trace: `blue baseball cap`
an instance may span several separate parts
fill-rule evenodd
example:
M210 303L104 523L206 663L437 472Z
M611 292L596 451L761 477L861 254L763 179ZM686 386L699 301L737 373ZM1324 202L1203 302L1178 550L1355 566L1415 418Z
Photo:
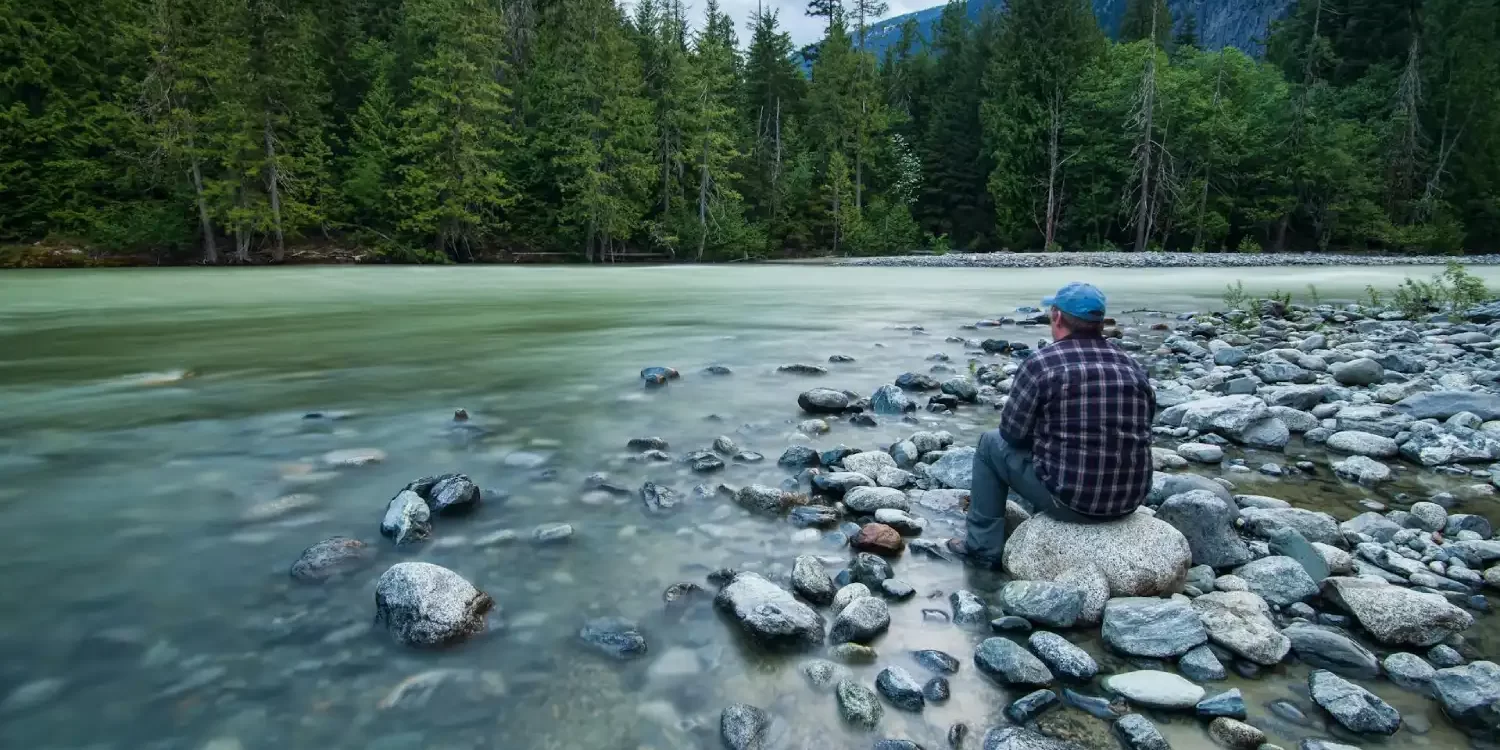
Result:
M1054 295L1044 298L1041 304L1044 309L1055 307L1065 313L1081 320L1100 322L1105 318L1106 300L1105 295L1096 287L1090 284L1079 282L1072 282L1063 287Z

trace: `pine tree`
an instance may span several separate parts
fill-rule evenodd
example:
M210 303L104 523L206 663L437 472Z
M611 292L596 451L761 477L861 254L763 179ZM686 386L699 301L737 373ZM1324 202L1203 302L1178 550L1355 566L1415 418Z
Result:
M752 123L749 150L750 167L746 173L744 195L757 218L766 224L771 241L777 241L785 231L786 217L785 212L786 176L793 151L797 127L803 112L806 79L793 60L793 47L790 35L779 30L777 13L773 10L763 8L755 18L746 61L743 114L742 120Z
M390 80L394 63L391 55L376 45L371 53L375 58L375 77L370 83L363 100L351 120L348 153L343 162L343 180L341 192L354 226L376 231L393 229L391 219L399 215L401 208L393 195L399 179L400 116Z
M1172 16L1165 0L1128 0L1117 37L1120 42L1126 44L1144 39L1153 39L1158 47L1166 48L1172 35Z
M980 82L977 73L984 68L983 50L962 0L956 0L945 7L933 34L932 47L935 57L930 81L926 86L927 116L920 149L923 172L920 211L923 228L935 235L948 235L956 247L975 247L987 235L992 212L987 200L985 159L975 134L980 131Z
M743 210L739 194L734 187L740 176L734 170L741 158L736 125L735 97L738 93L736 40L731 23L720 11L716 0L709 0L703 27L694 42L691 88L693 105L687 135L695 169L697 235L695 259L701 262L710 243L718 250L728 249L744 239Z
M988 179L989 191L994 201L998 239L1006 244L1025 245L1037 239L1038 229L1057 224L1056 206L1049 212L1047 196L1057 191L1062 155L1049 150L1049 135L1065 115L1078 78L1106 47L1087 0L1013 0L1002 22L994 54L984 73L981 112L985 148L993 156L995 166Z
M396 191L407 212L399 228L409 236L429 242L436 252L460 259L472 259L474 248L504 225L504 209L514 201L514 187L504 168L503 153L515 139L508 126L510 92L500 82L506 62L501 53L506 35L500 12L490 0L407 0L404 35L427 43L424 55L416 63L407 105L402 109L399 142L401 183Z
M1173 39L1172 45L1175 52L1191 49L1196 49L1200 47L1197 16L1196 12L1188 12L1183 18Z

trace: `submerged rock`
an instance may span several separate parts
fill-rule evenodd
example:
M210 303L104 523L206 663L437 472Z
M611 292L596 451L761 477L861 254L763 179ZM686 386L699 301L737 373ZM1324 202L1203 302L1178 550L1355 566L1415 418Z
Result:
M835 643L849 642L866 643L883 633L890 627L890 617L888 605L881 599L871 596L856 599L840 611L836 616L828 638Z
M602 617L589 620L579 631L579 638L599 652L611 657L624 660L644 656L648 650L648 644L635 622L621 617Z
M765 750L765 745L771 722L768 714L763 710L747 704L734 704L723 709L721 713L720 734L726 747L730 750Z
M851 680L846 679L839 682L835 690L837 700L841 715L845 721L855 726L866 729L873 729L883 717L883 709L875 692Z
M390 501L380 527L381 534L392 539L398 545L413 543L426 539L431 534L430 510L425 501L416 493L409 490L403 490Z
M1500 666L1488 661L1477 661L1467 665L1437 670L1432 679L1432 687L1435 697L1440 701L1447 716L1466 730L1481 734L1493 735L1500 730Z
M433 564L420 562L403 562L393 566L382 575L376 585L377 622L384 625L397 640L406 645L424 647L448 645L484 631L486 614L495 606L492 599L455 572Z
M356 572L363 569L373 562L373 550L361 540L344 537L332 537L307 548L291 566L289 575L296 580L310 582L320 582L336 577Z
M1308 677L1308 685L1311 696L1316 703L1330 713L1341 725L1353 732L1389 735L1394 734L1400 726L1401 716L1395 709L1370 692L1326 670L1316 670Z

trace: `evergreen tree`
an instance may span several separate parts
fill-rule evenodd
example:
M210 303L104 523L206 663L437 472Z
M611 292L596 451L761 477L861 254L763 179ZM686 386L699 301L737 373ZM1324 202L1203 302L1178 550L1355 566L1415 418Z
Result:
M771 243L780 241L787 228L786 177L790 162L798 145L796 135L803 111L806 80L794 61L790 35L779 30L777 13L773 10L763 8L754 20L746 62L742 120L752 123L749 144L749 165L744 178L744 195L753 215L766 226Z
M924 92L927 105L926 127L921 139L922 187L918 206L923 228L934 235L947 235L956 247L977 247L988 236L992 213L985 184L988 174L979 139L972 136L980 130L980 81L973 72L984 69L984 60L975 25L969 20L963 0L954 0L945 7L933 35L932 48L935 54L930 82Z
M1051 134L1059 131L1079 77L1106 48L1088 0L1013 0L1000 26L994 53L984 74L981 116L985 147L995 161L987 183L995 205L997 238L1008 245L1029 246L1041 235L1044 241L1058 221L1056 194L1062 181L1063 155L1053 147Z
M1197 13L1189 12L1183 18L1173 39L1172 44L1174 51L1179 51L1198 48L1200 44L1198 29Z
M479 241L504 226L504 209L514 201L514 187L504 168L503 153L515 140L508 124L510 91L501 84L506 61L497 53L506 37L500 11L491 0L407 0L404 34L427 49L416 64L407 105L402 111L399 141L401 183L396 190L407 213L399 228L408 235L429 242L436 252L469 259Z
M720 255L746 251L756 243L747 238L740 195L734 187L741 176L734 171L741 159L735 104L738 79L737 45L731 22L720 11L716 0L709 0L703 27L694 42L691 88L693 105L687 135L689 149L693 156L696 215L695 259L701 262L710 246Z
M1128 0L1117 37L1120 43L1126 44L1145 39L1153 39L1158 47L1165 49L1172 35L1171 13L1165 0Z

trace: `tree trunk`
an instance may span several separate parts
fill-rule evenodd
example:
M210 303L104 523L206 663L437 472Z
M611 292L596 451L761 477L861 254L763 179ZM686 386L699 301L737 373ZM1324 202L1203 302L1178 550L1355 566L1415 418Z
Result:
M1204 183L1197 215L1197 223L1193 245L1190 249L1196 251L1202 248L1204 228L1204 221L1206 217L1206 203L1209 195L1212 172L1212 146L1210 145L1207 158L1205 162ZM1214 114L1217 114L1221 99L1223 72L1223 56L1221 53L1217 63L1215 92L1212 106Z
M191 158L190 171L193 182L203 238L204 262L211 265L219 264L219 258L213 226L209 216L198 157L195 155ZM193 149L191 137L189 143L189 148Z
M280 175L276 159L273 130L269 116L265 120L264 136L267 164L267 177L270 208L272 213L273 247L273 261L279 263L284 260L285 252L284 232L282 222L279 188Z
M1050 104L1049 140L1048 144L1049 168L1047 187L1047 203L1044 221L1044 251L1050 251L1054 243L1058 209L1058 187L1057 182L1060 170L1060 139L1061 119L1059 95L1055 93Z
M700 228L700 235L696 258L697 262L702 262L704 256L708 229L706 217L707 211L709 176L709 134L705 132L704 137L701 170L700 175L699 204L698 209Z

